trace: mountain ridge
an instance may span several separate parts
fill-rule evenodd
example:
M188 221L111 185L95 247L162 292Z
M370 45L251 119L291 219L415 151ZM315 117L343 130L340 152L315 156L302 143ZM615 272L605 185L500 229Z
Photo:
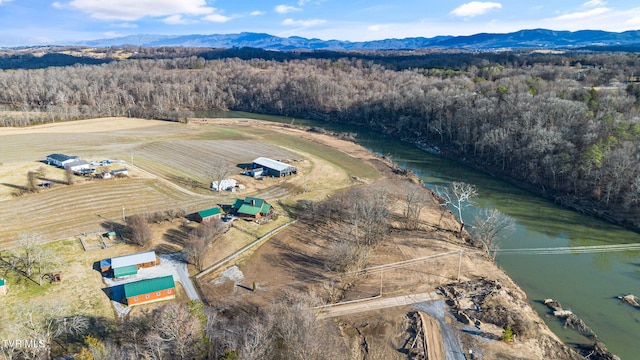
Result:
M460 36L449 36L394 38L356 42L340 40L323 40L316 38L306 38L298 36L283 37L262 33L244 32L232 34L217 34L165 35L143 34L131 35L123 37L82 41L67 45L75 45L100 47L123 46L127 45L149 47L172 46L221 48L237 48L248 47L281 51L304 50L409 50L427 48L447 48L473 50L484 50L526 48L564 49L597 46L640 46L640 30L631 30L619 33L596 30L565 31L542 29L530 29L507 33L482 33Z

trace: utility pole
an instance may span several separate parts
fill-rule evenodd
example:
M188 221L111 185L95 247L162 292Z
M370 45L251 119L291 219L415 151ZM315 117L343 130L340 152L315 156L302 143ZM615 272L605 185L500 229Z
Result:
M459 250L459 263L457 277L457 281L460 282L460 278L461 266L462 256L463 250Z
M125 212L125 208L126 207L122 206L122 216L123 222L126 221Z

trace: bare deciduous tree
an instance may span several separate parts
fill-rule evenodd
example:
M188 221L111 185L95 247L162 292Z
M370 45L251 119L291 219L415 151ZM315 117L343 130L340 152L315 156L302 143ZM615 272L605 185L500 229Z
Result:
M492 259L495 259L496 253L498 249L499 241L509 234L515 228L515 223L513 219L496 209L490 209L484 208L477 212L474 218L474 224L471 229L474 239L480 241L486 254Z
M445 199L444 203L448 206L450 206L456 209L460 223L460 229L457 231L461 232L464 228L464 221L462 217L462 211L473 204L477 195L477 188L471 184L460 182L452 182L448 189L440 189L440 195Z
M75 181L75 175L71 168L68 165L65 169L65 178L66 182L68 185L72 185Z
M186 261L194 265L198 271L203 271L203 261L206 254L208 248L207 244L203 238L192 233L189 235L183 250L184 255Z
M211 184L216 183L218 187L212 190L216 191L220 191L225 189L221 189L221 184L224 179L232 172L232 169L227 162L222 159L216 159L211 162L210 168L207 173L208 177L213 180Z
M422 211L427 204L430 198L428 191L423 186L412 183L405 188L405 208L403 214L405 228L411 230L415 230L419 228L420 222L420 216Z
M136 214L126 217L126 226L125 230L127 235L127 239L132 243L140 246L144 246L149 243L152 239L153 235L149 226L145 218L141 215Z

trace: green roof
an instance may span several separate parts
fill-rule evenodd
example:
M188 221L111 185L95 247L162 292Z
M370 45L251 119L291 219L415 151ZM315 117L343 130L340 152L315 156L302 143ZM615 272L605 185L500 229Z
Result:
M175 288L175 283L172 275L168 275L168 276L150 279L142 280L125 284L124 285L124 289L125 297L128 298L155 292L168 289Z
M5 284L5 279L0 279L0 286L4 286Z
M233 207L238 213L243 214L254 216L259 213L263 214L267 214L272 205L266 203L266 201L262 199L250 197L247 197L243 200L237 198L233 206Z
M126 266L118 268L113 269L114 277L115 278L123 277L124 276L133 275L137 274L138 269L137 265L129 265L131 266Z
M243 214L255 216L260 210L260 208L255 206L252 206L247 204L243 204L237 211L238 213Z
M221 214L221 210L217 207L215 207L213 208L203 210L196 213L202 218L204 218Z

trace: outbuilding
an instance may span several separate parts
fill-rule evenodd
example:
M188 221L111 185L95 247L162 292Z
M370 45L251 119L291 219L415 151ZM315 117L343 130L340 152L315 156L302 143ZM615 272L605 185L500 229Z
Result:
M64 166L64 167L69 169L75 173L82 173L91 172L93 169L92 165L88 162L84 160L80 160L76 159L76 160L69 162L67 162Z
M203 210L196 213L195 216L196 221L200 222L200 223L212 221L216 220L220 220L222 214L221 210L217 207L216 207L208 209L204 210Z
M6 280L2 278L0 278L0 295L6 295L7 293L7 287Z
M297 172L297 168L286 163L264 157L258 157L253 162L253 169L258 169L262 168L262 175L267 175L269 176L280 177L298 173ZM251 174L256 177L255 171Z
M154 251L149 251L147 252L139 253L122 256L109 259L101 260L100 264L101 270L105 274L113 270L113 276L116 278L137 274L138 269L152 267L159 264L159 260Z
M76 160L78 160L78 156L71 156L63 154L59 154L55 153L57 154L51 154L46 157L46 161L48 165L53 165L64 168L66 165Z
M127 305L131 306L135 305L172 299L175 298L176 292L175 283L172 275L162 277L142 280L124 284L124 299Z

